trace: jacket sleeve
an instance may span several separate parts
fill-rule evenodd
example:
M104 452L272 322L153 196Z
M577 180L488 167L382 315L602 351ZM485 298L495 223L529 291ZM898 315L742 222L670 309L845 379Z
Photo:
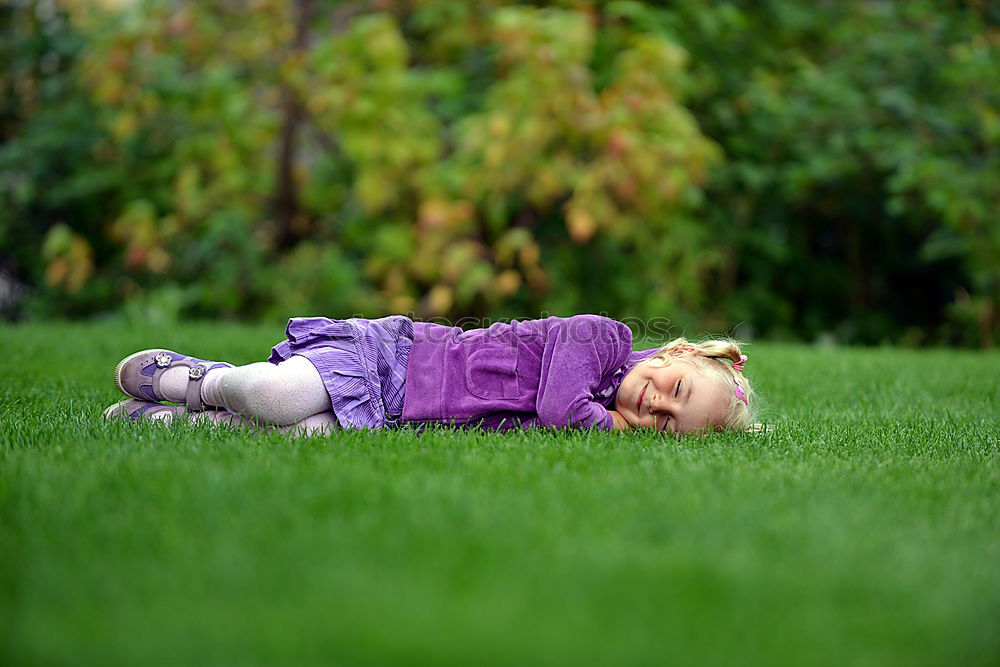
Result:
M542 354L536 409L540 426L554 428L573 428L584 429L592 427L611 430L613 419L606 408L594 400L594 393L605 375L615 370L625 362L631 349L631 331L622 323L597 315L581 315L564 319L549 330Z

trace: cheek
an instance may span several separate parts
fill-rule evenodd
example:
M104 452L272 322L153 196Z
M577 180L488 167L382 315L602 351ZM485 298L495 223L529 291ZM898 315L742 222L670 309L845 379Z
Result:
M629 396L633 395L635 391L635 387L639 385L638 377L634 373L626 376L619 388L616 398L616 406L626 404Z
M627 387L624 381L616 394L614 404L614 409L621 413L625 404L625 399L628 394Z
M708 410L707 419L707 425L717 427L725 424L725 420L726 412L730 404L728 395L723 392L718 398L715 404Z
M649 378L661 392L665 392L673 385L678 373L678 369L674 367L665 367L661 368L650 369ZM681 378L685 377L682 373Z

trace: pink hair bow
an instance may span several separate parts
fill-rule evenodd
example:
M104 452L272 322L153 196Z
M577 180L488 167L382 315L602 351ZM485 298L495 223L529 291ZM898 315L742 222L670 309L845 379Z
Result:
M733 362L733 369L737 371L742 372L744 364L748 359L747 355L741 354L738 362Z

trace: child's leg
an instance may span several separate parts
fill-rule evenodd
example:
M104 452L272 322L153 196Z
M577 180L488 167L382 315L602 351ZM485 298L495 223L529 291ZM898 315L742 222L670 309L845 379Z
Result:
M108 420L148 420L169 423L177 419L216 424L246 429L255 432L279 432L294 435L330 434L339 428L339 422L331 410L308 416L291 425L279 426L264 423L259 420L223 410L188 411L183 405L166 405L161 403L138 400L134 398L117 402L106 409L103 413L103 417Z
M205 373L200 385L201 399L205 405L218 407L279 426L294 424L312 415L333 409L320 373L306 357L296 355L276 365L269 362L260 362L238 367L212 369ZM164 370L159 381L159 391L167 401L184 402L189 383L189 367L179 365Z
M330 434L339 428L337 420L332 411L323 412L309 416L291 425L284 426L264 425L251 418L229 411L205 410L207 411L187 413L191 422L207 422L242 428L257 431L276 431L298 435Z
M223 407L230 411L275 425L284 426L299 422L312 415L332 410L329 396L319 373L309 360L300 356L294 356L276 365L266 361L228 369L219 369L215 378L207 375L202 392L205 403Z

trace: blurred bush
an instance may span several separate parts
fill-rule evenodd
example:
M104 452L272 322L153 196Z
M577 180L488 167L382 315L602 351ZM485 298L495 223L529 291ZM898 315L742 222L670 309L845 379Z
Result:
M744 322L763 335L875 342L993 344L1000 324L1000 152L1000 12L988 3L773 2L461 2L454 0L199 0L15 0L0 7L3 103L0 112L0 276L32 287L9 315L74 316L121 310L137 317L284 317L289 315L412 312L424 316L512 315L590 311L637 317L664 316L716 330Z

